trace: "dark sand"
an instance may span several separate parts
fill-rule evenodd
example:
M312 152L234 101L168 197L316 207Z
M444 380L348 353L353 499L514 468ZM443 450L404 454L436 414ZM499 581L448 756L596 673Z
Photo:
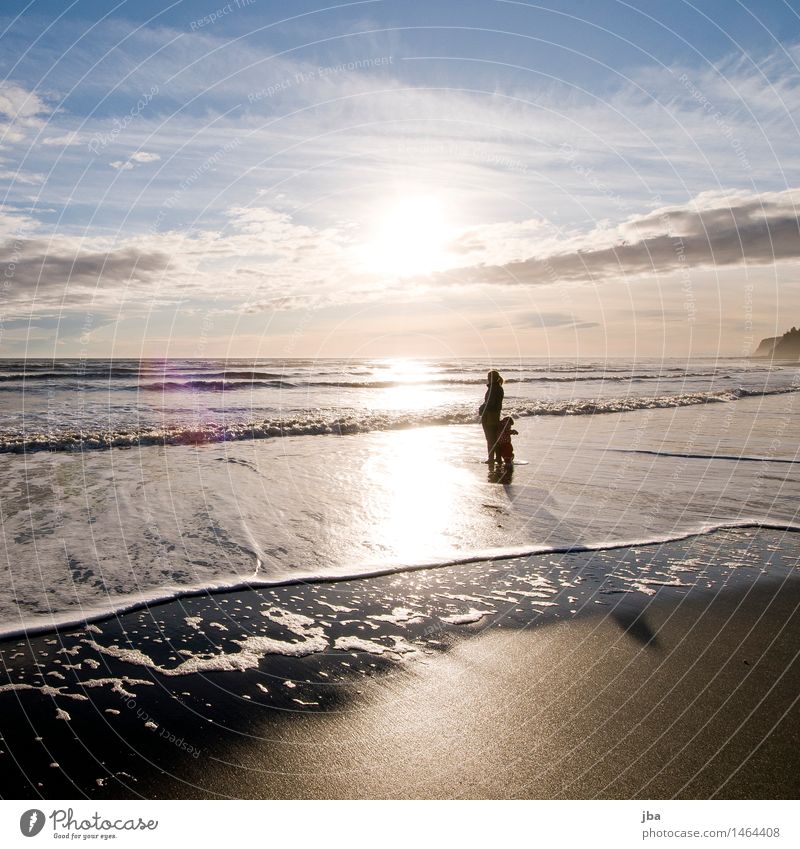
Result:
M325 651L302 658L266 656L257 669L171 677L100 654L94 677L127 675L153 684L124 684L128 697L103 686L85 690L86 701L22 690L1 693L0 795L6 798L48 797L417 798L797 798L800 787L800 663L800 577L794 568L797 536L755 531L717 534L684 543L561 558L551 568L566 579L551 608L521 599L472 624L447 624L432 613L415 624L383 624L363 636L376 642L401 629L418 654ZM371 580L231 594L240 617L265 598L309 612L323 595L328 604L359 607L359 615L432 602L444 592L482 594L483 607L507 583L509 564L482 564ZM736 546L751 558L751 565L705 568L677 586L660 586L655 595L618 591L608 576L643 558L671 563L714 557L722 564ZM202 604L221 609L222 597L165 605L103 625L103 640L139 641L151 656L155 648L144 635L185 633L184 616L202 613ZM3 646L10 681L29 680L31 659L41 656L43 679L52 685L53 643L37 636L28 647ZM61 648L85 647L85 631L57 637ZM514 563L515 571L542 572L542 563L534 558ZM342 613L328 617L332 629L353 627ZM54 719L55 709L67 710L70 721ZM8 660L13 649L26 656Z

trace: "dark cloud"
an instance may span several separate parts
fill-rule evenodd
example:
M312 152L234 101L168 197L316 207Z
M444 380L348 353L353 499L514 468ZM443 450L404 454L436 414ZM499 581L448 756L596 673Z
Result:
M513 324L535 328L577 327L579 328L596 326L596 322L580 322L573 314L557 312L532 312L515 317Z
M800 258L800 225L792 191L756 197L733 197L708 208L670 208L632 219L604 235L604 231L594 231L572 250L494 266L480 266L453 270L438 276L441 282L463 284L544 284L562 281L582 282L617 277L675 272L681 268L711 266L721 267L745 264L765 265L780 261Z
M8 319L0 317L0 326L3 330L34 329L57 330L64 334L80 333L89 330L94 330L112 324L116 321L116 316L94 311L84 312L77 311L65 311L55 314L35 314L24 317L16 317Z
M621 317L631 317L634 321L654 319L666 323L686 321L686 310L668 309L661 307L655 308L644 308L622 309L617 312Z
M163 274L173 260L167 252L155 250L139 250L131 246L107 251L83 252L58 243L51 247L47 240L39 239L6 241L0 250L2 261L0 272L3 276L5 301L31 303L33 298L51 300L53 296L71 295L68 300L72 303L85 301L86 294L98 290L121 289L133 283L146 283Z
M510 315L505 323L497 322L488 322L480 326L483 331L512 328L516 330L531 329L564 328L583 329L597 326L597 322L587 322L579 321L572 313L552 312L531 312Z

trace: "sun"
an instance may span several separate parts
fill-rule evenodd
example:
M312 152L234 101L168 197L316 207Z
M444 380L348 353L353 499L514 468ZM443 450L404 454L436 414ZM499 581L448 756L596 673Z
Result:
M366 263L370 271L407 276L427 274L445 268L447 264L447 248L452 232L447 222L443 203L438 196L430 194L404 196L393 200L377 211L374 224L366 246Z

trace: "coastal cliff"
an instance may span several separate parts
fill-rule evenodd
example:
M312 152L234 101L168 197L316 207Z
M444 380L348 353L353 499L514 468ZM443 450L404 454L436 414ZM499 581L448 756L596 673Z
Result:
M800 330L793 326L789 331L778 337L771 337L763 339L751 356L754 357L765 357L783 359L800 359Z

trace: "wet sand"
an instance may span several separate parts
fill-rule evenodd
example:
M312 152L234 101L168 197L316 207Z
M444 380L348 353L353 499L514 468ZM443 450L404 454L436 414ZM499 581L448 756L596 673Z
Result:
M3 798L50 797L147 798L796 798L800 789L800 665L797 660L800 626L800 579L794 567L795 534L733 532L660 547L562 557L555 566L563 584L551 601L500 592L511 576L543 574L540 560L487 564L334 584L276 588L266 603L310 612L313 605L328 611L330 648L300 658L268 654L250 669L170 675L95 648L135 645L167 670L166 657L203 657L197 646L176 650L177 634L202 633L186 625L186 616L210 632L201 605L222 611L224 597L162 605L103 624L99 634L83 631L2 645L9 683L31 680L30 665L38 656L42 682L63 688L56 694L15 689L0 693L3 731L0 782ZM635 560L664 558L672 565L714 555L722 564L737 544L765 566L710 567L675 585L661 583L653 595L618 590L610 577ZM254 614L266 591L231 594L228 626ZM495 610L471 622L455 621L450 596L472 596L460 606L485 609L495 597ZM88 687L70 683L64 660L83 664L75 677L114 680ZM365 626L363 646L351 635L336 648L336 630ZM429 603L427 615L409 616Z

